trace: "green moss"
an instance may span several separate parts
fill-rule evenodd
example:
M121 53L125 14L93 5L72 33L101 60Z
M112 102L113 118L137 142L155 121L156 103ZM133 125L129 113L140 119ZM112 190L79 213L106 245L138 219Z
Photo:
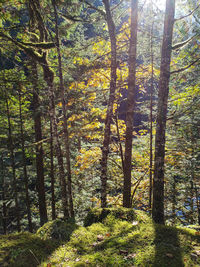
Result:
M85 221L90 226L86 227L81 227L73 233L69 242L55 251L48 260L54 266L59 266L62 262L62 266L119 266L155 266L163 267L168 266L176 267L187 266L200 266L199 258L194 256L198 251L198 244L200 247L200 237L196 235L194 230L181 229L173 227L169 227L153 224L151 220L144 212L125 209L123 215L123 209L104 209L95 209L90 212ZM40 266L45 266L46 262ZM96 222L91 224L92 220Z
M136 220L139 221L148 222L150 219L145 213L137 210L120 207L118 208L103 208L105 209L97 208L91 209L86 217L84 221L84 226L88 226L94 223L98 222L102 222L108 215L108 214L112 214L115 218L123 220L130 221Z
M53 221L50 221L45 224L40 228L38 229L37 234L39 237L45 240L50 239L56 239L60 241L68 241L73 231L78 228L78 227L73 220L69 220L65 221L60 219L57 219Z
M101 221L94 223L87 227L79 227L71 231L66 227L69 222L65 222L58 220L50 222L41 228L36 235L26 234L3 236L0 255L2 251L4 255L2 259L3 263L8 262L12 266L37 266L37 260L43 260L39 267L46 267L49 262L52 266L70 266L113 267L117 266L122 267L134 266L173 267L182 267L180 266L193 267L200 266L200 260L198 256L200 249L200 237L197 231L192 229L171 227L154 224L148 216L143 212L124 209L125 214L122 214L122 209L109 209L107 216L102 216ZM62 229L61 234L65 231L69 231L71 236L68 235L67 241L60 243L59 247L56 248L54 236L58 229ZM102 213L102 209L94 211L99 219ZM42 241L38 235L42 235ZM7 266L2 264L0 261L0 266ZM49 241L45 238L51 238Z
M40 238L33 234L27 233L18 233L20 234L4 235L0 236L0 266L21 267L31 267L38 266L38 264L52 253L55 248L56 248L57 244L52 242L48 240L45 241L40 239Z

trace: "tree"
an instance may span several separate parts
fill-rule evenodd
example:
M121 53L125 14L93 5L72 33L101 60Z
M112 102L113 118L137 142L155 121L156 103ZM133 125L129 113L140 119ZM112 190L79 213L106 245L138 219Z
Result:
M126 133L125 146L124 167L125 165L124 172L124 178L123 201L123 206L130 208L131 206L131 182L132 160L132 148L133 126L133 114L135 109L136 97L136 70L137 40L137 36L138 14L138 0L131 0L131 33L129 49L129 64L128 87L127 105L126 120Z
M164 170L165 148L165 133L166 129L167 109L169 88L170 72L170 67L172 47L172 38L174 21L175 5L175 0L166 0L166 5L164 25L164 29L162 45L161 59L160 74L158 90L158 103L156 123L155 151L155 163L154 167L153 190L153 201L152 214L153 220L157 223L164 224Z
M110 126L112 121L113 115L113 107L115 98L116 84L117 75L116 73L117 69L116 54L116 34L115 25L111 14L110 5L108 0L103 0L106 12L106 20L108 27L109 34L111 46L111 59L110 88L109 101L108 99L107 112L105 122L105 126L103 144L102 148L101 169L101 205L102 207L106 207L107 183L107 163L109 150L110 136Z

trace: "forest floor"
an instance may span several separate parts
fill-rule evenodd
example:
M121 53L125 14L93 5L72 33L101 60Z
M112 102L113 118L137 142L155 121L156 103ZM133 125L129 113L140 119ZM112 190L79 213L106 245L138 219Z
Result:
M108 209L106 213L99 209L87 216L85 222L86 227L74 225L74 222L65 222L58 220L48 223L38 230L37 234L23 233L0 236L0 266L31 267L38 266L42 267L61 266L75 266L79 267L90 266L109 266L133 266L178 267L184 266L189 267L196 266L200 266L200 231L193 229L156 225L152 221L144 212L122 209L116 211Z

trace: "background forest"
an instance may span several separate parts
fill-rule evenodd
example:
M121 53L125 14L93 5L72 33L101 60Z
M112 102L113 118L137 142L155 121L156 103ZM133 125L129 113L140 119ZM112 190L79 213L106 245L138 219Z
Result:
M174 0L167 0L168 8L165 12L165 1L147 0L133 1L121 0L104 1L79 0L1 0L0 5L0 213L0 233L25 230L32 232L49 220L73 217L80 224L90 207L121 206L144 210L151 214L153 205L153 215L156 222L163 223L156 211L156 201L163 203L166 223L172 225L200 224L200 167L200 38L200 15L199 0L176 0L175 16L171 25L172 43L168 42L166 50L160 49L169 36L163 29L173 10ZM165 175L159 174L164 168L159 166L159 155L155 156L155 135L159 144L159 130L163 127L161 144L165 166ZM168 49L170 54L164 58L171 66L165 86L166 95L160 91L165 78L160 67L164 54ZM158 168L158 174L162 187L157 186L154 167ZM161 196L153 201L152 192ZM166 123L166 132L165 125L159 126L159 120ZM160 101L165 95L165 103Z

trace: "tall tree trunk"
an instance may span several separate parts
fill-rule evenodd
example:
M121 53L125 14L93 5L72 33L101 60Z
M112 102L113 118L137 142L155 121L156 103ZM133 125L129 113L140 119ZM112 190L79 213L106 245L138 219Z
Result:
M129 65L128 88L127 102L126 123L126 128L125 151L125 157L124 163L125 167L124 176L123 201L123 206L129 208L131 207L131 181L132 159L132 143L133 121L133 116L135 108L136 100L136 66L137 44L137 36L138 14L138 0L131 0L131 32L129 52Z
M15 213L17 221L17 231L19 232L21 231L20 218L19 204L17 187L16 174L15 162L14 155L14 150L13 141L12 130L11 121L10 110L7 93L5 91L6 101L7 112L8 126L8 134L10 155L12 168L13 180L14 202L15 200Z
M153 191L153 203L152 216L155 223L164 224L164 169L165 147L165 137L166 125L167 109L169 88L170 72L170 68L172 40L174 19L175 7L175 0L166 0L166 7L164 25L164 31L162 44L161 61L160 74L158 90L158 100L157 119L156 126L155 149L155 164L154 168Z
M65 95L65 91L63 79L62 64L60 46L59 38L58 25L58 18L55 0L52 0L52 4L54 9L55 23L56 41L56 45L58 57L58 67L59 73L60 87L62 103L63 121L64 140L65 146L65 154L67 166L68 188L69 205L70 211L70 217L74 217L73 199L72 194L72 190L71 171L70 150L69 141L68 124L67 119L66 108Z
M117 76L116 73L117 68L116 55L116 39L115 26L114 22L112 18L109 1L107 0L103 0L106 12L106 19L108 27L110 40L111 44L111 71L110 78L111 76L110 83L110 91L108 103L107 112L105 122L105 126L103 144L102 150L101 167L101 207L106 207L107 187L107 164L109 151L110 135L110 127L113 116L113 107L115 99L116 83Z
M50 165L51 163L50 169L51 185L51 200L52 216L52 220L55 220L56 219L56 215L55 200L55 184L54 167L54 159L53 142L52 126L52 122L50 119L50 136L51 134L50 139Z
M52 122L52 135L55 139L56 154L59 167L59 174L61 185L62 204L63 208L64 217L67 218L69 217L68 202L67 192L66 185L65 175L63 159L63 155L59 138L57 123L55 106L54 97L54 89L53 85L54 75L53 71L50 69L47 61L45 57L42 64L44 79L46 81L48 88L48 93L50 105L50 119Z
M150 147L149 154L150 152L149 170L149 207L150 213L152 212L151 207L152 209L152 177L153 159L153 99L154 81L154 63L153 44L153 21L152 23L150 35L150 44L151 62L151 76L150 95L150 112L149 116L150 126L150 138L149 143Z
M29 55L39 62L43 70L43 76L44 80L47 84L50 110L50 119L52 122L52 134L55 139L56 154L58 162L59 168L59 174L61 185L62 204L63 206L64 217L67 218L69 217L68 204L65 175L63 161L63 156L61 147L59 139L57 124L55 105L54 98L54 84L53 86L54 78L54 74L52 70L50 68L47 59L47 54L46 52L42 52L42 57L37 57ZM47 42L48 40L48 32L46 28L42 17L40 13L41 6L39 0L29 0L30 5L30 9L32 12L32 19L34 18L37 22L37 26L40 33L40 41L43 42Z
M37 180L37 184L38 200L39 204L40 224L41 226L48 221L46 203L45 191L44 180L44 168L43 155L44 155L42 143L41 142L43 137L42 136L41 111L40 113L40 100L39 96L38 81L37 64L32 60L31 61L31 70L33 89L33 105L34 127L35 134L36 150L36 164Z
M40 109L40 99L39 94L38 79L37 64L34 59L30 59L31 76L33 87L33 106L34 128L35 132L36 152L36 161L37 183L38 201L39 205L40 223L41 226L48 221L46 202L45 192L44 177L44 164L43 155L44 157L43 147L41 142L43 137L42 134L41 114ZM34 10L33 6L34 4L34 0L29 0L29 14L30 18L29 27L30 32L35 32L36 28L36 22L34 18ZM31 41L35 41L34 37L31 37Z
M20 122L21 140L22 152L23 158L23 162L24 180L25 186L26 204L27 209L28 223L28 228L30 232L33 232L32 222L31 213L30 199L29 195L28 186L28 178L26 164L25 146L24 133L24 129L23 131L24 125L22 115L22 107L21 96L20 87L19 90L19 112Z
M2 210L3 218L2 216L3 230L4 234L7 234L7 215L6 198L6 193L5 195L6 191L5 188L6 188L5 184L5 180L4 165L3 159L1 156L0 161L1 168L2 182L2 202L3 202L2 206Z

